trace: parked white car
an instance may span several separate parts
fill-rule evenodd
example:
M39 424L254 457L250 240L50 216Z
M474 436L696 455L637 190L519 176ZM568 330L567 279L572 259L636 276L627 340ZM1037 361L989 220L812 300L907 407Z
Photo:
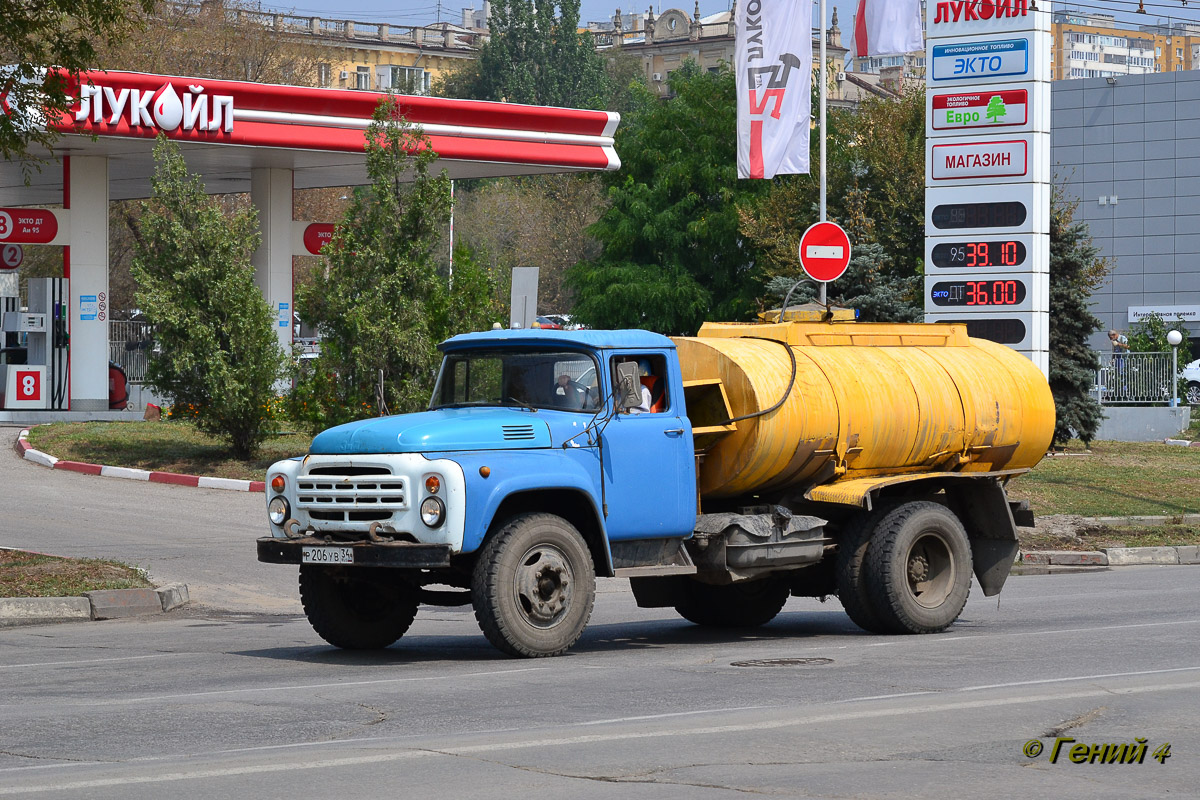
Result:
M1200 406L1200 358L1184 366L1181 374L1186 381L1186 402L1193 406Z

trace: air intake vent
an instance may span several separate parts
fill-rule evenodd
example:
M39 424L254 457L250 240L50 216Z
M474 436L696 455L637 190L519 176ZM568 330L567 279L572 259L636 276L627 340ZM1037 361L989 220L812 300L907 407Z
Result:
M510 425L502 426L503 438L508 441L519 440L532 440L535 438L534 427L530 424L522 425Z

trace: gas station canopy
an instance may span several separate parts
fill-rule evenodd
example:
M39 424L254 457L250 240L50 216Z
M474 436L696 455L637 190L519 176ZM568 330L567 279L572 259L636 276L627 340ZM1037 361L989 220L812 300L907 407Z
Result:
M309 88L121 72L89 71L72 83L78 99L70 115L49 123L61 135L53 156L99 156L108 158L110 200L148 197L153 140L160 132L179 143L191 171L201 174L209 193L248 192L253 168L291 169L296 189L365 184L364 133L383 94L353 90ZM414 96L395 96L405 119L423 128L451 179L618 169L620 164L611 143L619 115L608 112ZM25 185L20 161L0 164L0 206L28 206L63 203L62 160L50 162Z
M0 390L8 407L90 412L109 409L109 201L149 197L155 137L161 134L177 142L188 165L212 194L247 192L258 213L261 241L252 258L256 282L277 317L276 335L286 351L293 333L293 256L319 252L332 227L293 219L294 189L366 184L365 133L384 94L342 89L321 89L121 72L90 71L67 81L76 100L68 113L44 122L61 135L39 171L19 161L0 162L0 244L62 245L63 278L51 278L19 309L17 297L0 298L0 328L27 338L29 362L11 370L0 357ZM619 169L612 138L620 117L609 112L411 96L393 96L407 122L421 127L439 157L434 170L445 169L452 179ZM2 111L37 120L40 110L17 108L0 92Z

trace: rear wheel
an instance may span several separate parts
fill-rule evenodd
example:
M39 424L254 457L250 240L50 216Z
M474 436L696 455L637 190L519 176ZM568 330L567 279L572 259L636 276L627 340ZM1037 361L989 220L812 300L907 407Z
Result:
M971 551L966 533L957 517L945 507L935 503L922 501L905 504L886 515L877 526L874 540L868 549L866 565L871 603L887 633L929 633L944 630L956 620L964 607L969 593L971 577Z
M314 630L328 643L344 649L379 649L387 647L402 637L414 620L418 605L404 578L385 568L351 568L301 565L299 579L301 601L307 617Z
M478 624L489 641L503 652L520 657L545 657L564 654L579 638L590 617L595 600L595 577L592 557L586 543L576 529L561 517L545 513L529 513L513 518L491 538L479 554L472 580L472 599Z
M675 607L677 612L687 620L701 626L720 628L756 627L770 622L782 609L791 593L787 582L778 578L767 578L759 580L722 585L707 584L689 579L685 585L684 600Z
M837 552L836 571L838 597L851 620L862 629L874 633L887 633L888 629L875 609L871 595L869 584L873 579L867 569L867 553L874 531L880 522L895 506L885 506L857 516L848 522L842 533Z
M1200 406L1200 383L1196 382L1189 382L1186 389L1186 400L1189 405Z

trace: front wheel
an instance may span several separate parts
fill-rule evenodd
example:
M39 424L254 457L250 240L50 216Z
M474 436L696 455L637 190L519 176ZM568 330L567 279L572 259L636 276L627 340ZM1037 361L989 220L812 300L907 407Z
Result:
M1188 382L1186 390L1186 400L1189 405L1196 406L1200 406L1200 383L1196 382Z
M707 584L691 579L685 585L684 600L674 608L680 615L689 621L705 627L728 628L758 627L771 621L782 609L791 593L786 581L770 577L758 580L722 585Z
M873 541L867 552L867 573L871 578L869 588L873 607L885 629L892 633L930 633L944 630L956 620L964 607L970 590L971 572L971 554L969 540L958 518L947 507L931 502L924 501L904 504L885 516L877 525Z
M386 648L402 637L414 620L418 604L404 579L386 568L354 568L301 565L299 577L300 596L305 613L314 630L328 643L340 648L362 650Z
M472 599L477 621L486 638L501 651L516 657L548 657L565 653L579 638L590 617L595 599L595 575L591 553L579 532L563 518L545 513L528 513L513 518L491 538L479 554L472 578Z

